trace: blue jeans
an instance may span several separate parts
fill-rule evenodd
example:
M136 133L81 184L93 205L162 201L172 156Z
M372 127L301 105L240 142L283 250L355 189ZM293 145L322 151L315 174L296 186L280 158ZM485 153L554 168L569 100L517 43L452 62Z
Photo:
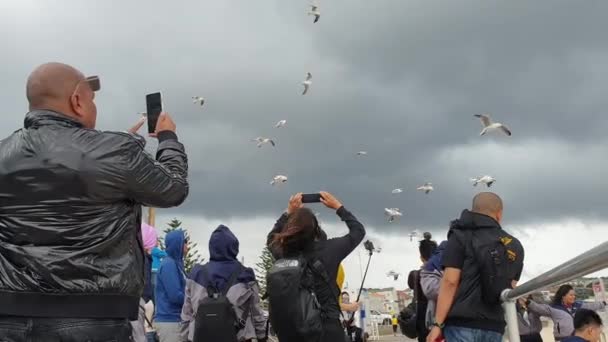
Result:
M443 335L446 342L502 342L503 336L497 332L493 331L467 328L452 326L446 326L443 331Z
M131 342L131 327L130 322L126 319L73 319L51 318L31 318L4 316L0 316L0 342L35 342L39 341L50 342L106 342L110 341L117 342Z

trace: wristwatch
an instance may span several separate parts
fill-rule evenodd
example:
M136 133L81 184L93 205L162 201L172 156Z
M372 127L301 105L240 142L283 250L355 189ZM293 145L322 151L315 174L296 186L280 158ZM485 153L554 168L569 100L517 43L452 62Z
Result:
M440 328L442 331L445 326L445 324L444 323L440 323L434 322L432 325L432 326Z

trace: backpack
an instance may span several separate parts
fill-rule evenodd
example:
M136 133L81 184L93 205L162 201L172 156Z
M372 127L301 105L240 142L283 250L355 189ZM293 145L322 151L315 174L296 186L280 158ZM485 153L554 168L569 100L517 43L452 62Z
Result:
M277 260L268 272L266 281L271 323L278 336L290 336L294 339L310 342L319 341L323 333L323 315L320 304L314 289L314 281L315 275L329 280L322 264L319 260L308 260L302 256L295 258L285 258Z
M500 228L477 230L466 230L479 270L482 300L486 305L497 305L501 303L501 295L504 290L512 288L512 282L514 274L514 264L517 254L507 246L515 239ZM489 234L480 235L482 231Z
M243 329L250 313L250 308L245 310L243 316L239 319L236 314L234 307L228 299L226 295L229 290L234 284L238 276L244 268L240 265L233 273L226 284L226 288L221 292L212 287L207 287L208 296L202 300L198 307L195 317L195 324L193 342L238 342L237 335L239 330ZM207 267L203 266L203 274L205 279L209 279Z
M413 276L414 284L414 296L411 303L405 308L401 311L398 317L399 326L402 334L410 338L418 338L417 323L417 310L419 294L418 292L420 277L420 270L414 270L410 272Z

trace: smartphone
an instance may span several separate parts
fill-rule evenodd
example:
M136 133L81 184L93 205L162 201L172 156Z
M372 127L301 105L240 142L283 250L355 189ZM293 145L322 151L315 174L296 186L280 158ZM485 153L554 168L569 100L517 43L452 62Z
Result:
M156 129L157 122L160 114L162 111L162 97L160 92L157 92L146 95L147 116L148 130L149 133L154 133Z
M302 203L316 203L321 202L321 196L319 193L316 193L312 194L303 194L302 197Z

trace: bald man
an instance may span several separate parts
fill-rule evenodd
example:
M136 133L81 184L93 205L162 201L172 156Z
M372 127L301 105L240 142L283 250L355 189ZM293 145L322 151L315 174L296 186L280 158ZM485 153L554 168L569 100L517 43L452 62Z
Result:
M159 142L155 160L144 151L145 139L134 133L143 125L142 120L128 132L103 132L95 129L97 110L94 100L100 85L99 77L86 77L73 67L59 63L47 63L36 68L28 78L26 90L30 110L25 117L24 127L0 142L0 341L130 341L129 320L137 319L139 301L144 285L144 255L140 230L142 205L157 207L172 207L181 204L188 195L187 160L183 145L178 142L174 123L168 114L161 115L154 135Z
M514 287L521 276L524 254L523 248L518 240L503 230L500 224L503 216L503 203L499 196L490 192L483 192L474 197L471 210L464 210L459 218L451 223L448 241L442 257L443 275L438 296L433 327L427 338L427 342L435 342L442 334L448 342L501 342L505 327L504 314L500 301L500 293L505 289Z

